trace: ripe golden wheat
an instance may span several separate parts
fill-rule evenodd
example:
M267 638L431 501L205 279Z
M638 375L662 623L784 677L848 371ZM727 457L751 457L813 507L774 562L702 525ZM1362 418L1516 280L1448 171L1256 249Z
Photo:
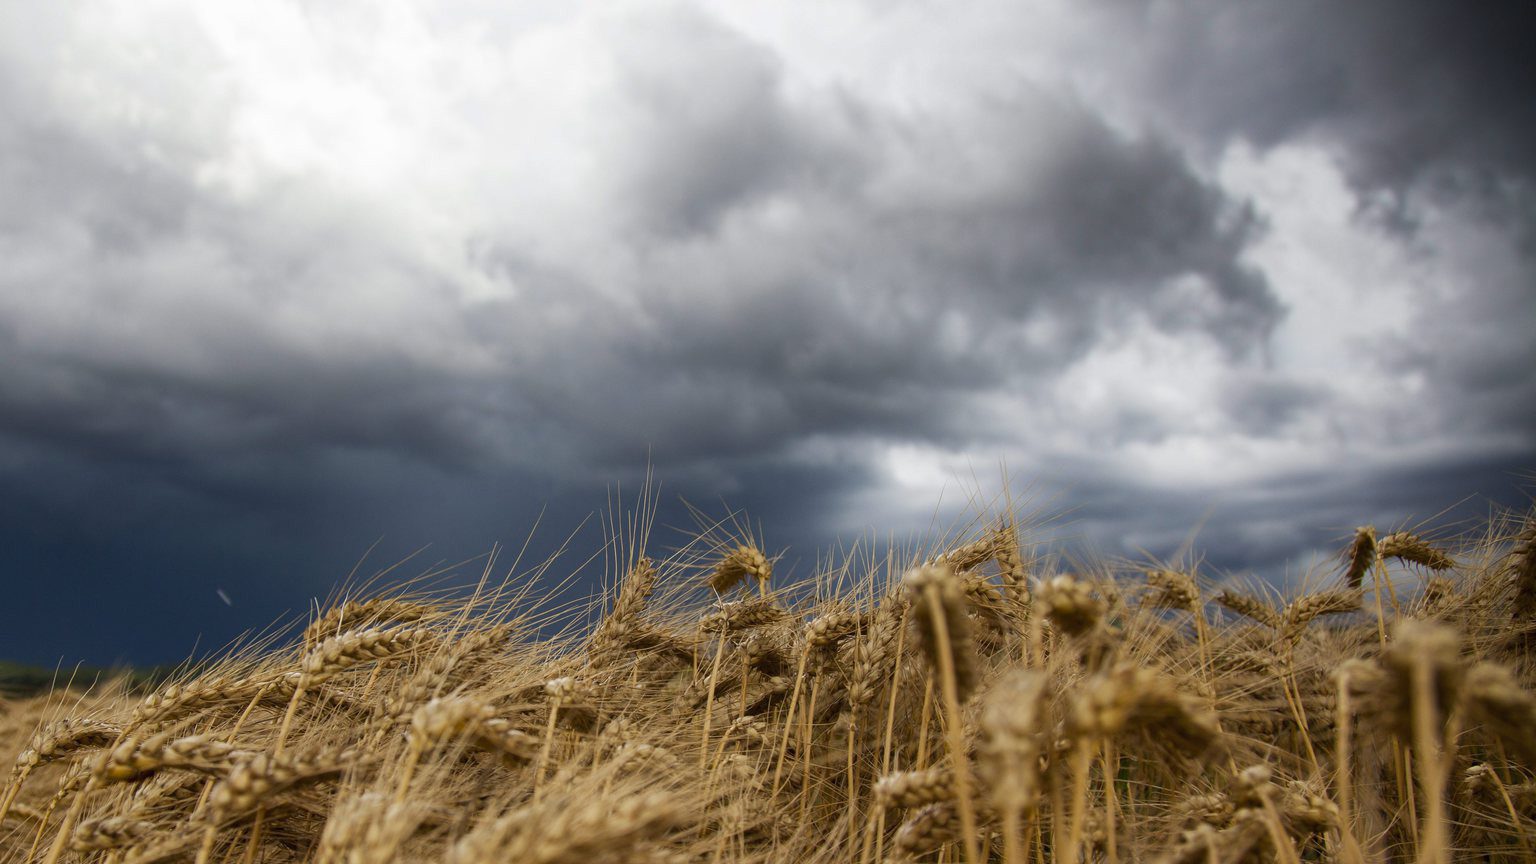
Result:
M1431 543L1418 534L1358 529L1332 572L1311 575L1313 587L1274 604L1213 573L1158 565L1090 565L1059 573L1005 514L931 548L838 562L789 585L754 538L705 535L670 556L646 547L645 518L630 519L608 548L613 597L583 625L557 630L519 582L457 600L405 592L355 600L321 611L287 644L225 657L147 693L120 684L0 702L0 756L12 765L0 801L0 860L20 862L319 862L323 864L595 862L1001 862L1423 862L1536 860L1536 521L1500 516L1477 537Z

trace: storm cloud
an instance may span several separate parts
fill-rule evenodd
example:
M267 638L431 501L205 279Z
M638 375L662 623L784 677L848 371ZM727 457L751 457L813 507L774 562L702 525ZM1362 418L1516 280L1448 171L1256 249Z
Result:
M1536 456L1536 270L1532 258L1530 68L1502 14L1366 4L1332 12L1240 3L1211 16L1184 5L814 4L770 12L731 4L635 3L588 11L533 4L516 13L474 5L161 4L152 12L102 0L58 9L0 4L0 493L5 570L24 620L0 641L0 656L168 661L324 596L381 534L374 565L434 542L414 568L483 554L498 539L516 546L537 520L548 548L652 468L665 488L724 514L741 506L807 569L824 549L874 531L919 534L1011 483L1060 504L1063 537L1111 555L1171 555L1203 519L1197 544L1220 571L1279 578L1361 522L1399 523L1463 501L1521 503L1518 473ZM66 633L37 612L66 598L89 598Z

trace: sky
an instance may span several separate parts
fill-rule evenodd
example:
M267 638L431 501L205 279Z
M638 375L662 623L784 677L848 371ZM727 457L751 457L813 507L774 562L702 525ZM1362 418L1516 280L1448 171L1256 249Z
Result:
M0 657L35 663L171 663L305 610L355 573L404 579L461 561L463 578L519 573L570 538L535 594L568 577L583 591L602 579L602 518L614 494L633 504L649 471L661 489L655 551L685 543L689 500L711 520L744 511L788 578L807 578L833 550L939 534L1002 496L1052 517L1041 536L1098 557L1144 561L1198 549L1205 579L1315 580L1357 525L1441 524L1531 503L1536 447L1536 80L1531 6L1512 3L1129 0L646 2L0 0L0 571L6 598Z

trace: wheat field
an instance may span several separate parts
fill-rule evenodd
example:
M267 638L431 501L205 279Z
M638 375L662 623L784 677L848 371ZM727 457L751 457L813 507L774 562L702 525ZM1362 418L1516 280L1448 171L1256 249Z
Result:
M1166 564L1117 562L1065 567L1009 512L983 517L929 549L852 552L787 585L756 538L721 524L665 555L647 547L654 506L643 501L606 532L607 591L585 616L539 606L542 575L448 596L412 585L337 601L291 638L239 650L149 691L115 683L0 703L0 756L13 765L0 802L0 860L19 862L542 862L1005 862L1420 862L1536 860L1536 635L1536 515L1504 513L1457 537L1358 529L1333 567L1314 568L1295 596Z

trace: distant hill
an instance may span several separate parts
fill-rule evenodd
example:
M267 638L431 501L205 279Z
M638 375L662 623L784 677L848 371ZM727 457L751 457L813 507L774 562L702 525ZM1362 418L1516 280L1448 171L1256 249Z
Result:
M0 660L0 696L23 697L45 692L56 684L85 687L98 682L104 682L115 676L126 675L136 684L146 683L161 677L166 670L160 668L136 669L125 667L110 668L83 666L58 669L21 664Z

